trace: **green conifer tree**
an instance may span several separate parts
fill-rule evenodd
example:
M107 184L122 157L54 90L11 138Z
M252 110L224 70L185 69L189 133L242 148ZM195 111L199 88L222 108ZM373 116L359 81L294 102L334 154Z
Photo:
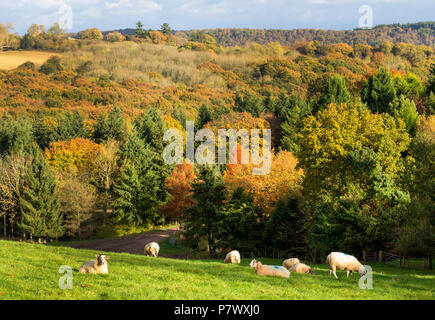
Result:
M392 79L391 75L389 71L383 68L381 68L376 75L372 75L365 84L361 92L361 98L363 102L367 104L370 110L375 113L388 113L391 115L395 114L390 107L390 103L392 103L396 97L396 91Z
M49 167L38 146L34 143L31 163L26 176L27 184L20 202L20 206L21 220L18 224L19 228L23 233L28 234L30 238L37 237L58 238L64 234L63 222L63 218L60 212L60 203L57 190L57 182L54 174Z

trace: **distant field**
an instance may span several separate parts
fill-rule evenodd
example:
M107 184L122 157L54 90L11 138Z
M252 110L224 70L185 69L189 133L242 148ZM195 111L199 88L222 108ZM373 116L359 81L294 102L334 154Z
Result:
M6 241L0 240L0 300L9 299L219 299L282 299L286 300L301 299L418 299L433 300L435 291L435 271L406 269L384 264L373 264L373 290L361 290L358 286L358 275L346 278L344 271L338 272L338 279L328 276L328 266L324 264L314 265L316 275L298 274L292 273L290 279L263 277L257 276L249 266L249 259L243 259L241 265L225 265L222 260L192 260L156 258L124 253L109 253L109 275L86 275L77 273L80 266L85 260L94 258L97 251ZM73 270L73 289L59 290L59 279L62 275L57 272L61 265L70 266ZM281 264L281 260L259 259L266 264Z
M9 51L1 52L0 50L0 69L4 69L9 70L17 67L25 62L29 61L33 62L37 64L41 64L45 62L48 58L54 55L59 55L56 53L51 52L33 51Z

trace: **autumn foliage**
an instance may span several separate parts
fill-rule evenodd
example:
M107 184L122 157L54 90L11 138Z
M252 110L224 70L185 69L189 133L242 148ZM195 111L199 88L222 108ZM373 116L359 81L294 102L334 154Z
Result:
M296 168L297 160L292 153L286 151L282 151L274 155L272 153L272 162L270 174L265 175L252 175L253 164L241 164L227 165L228 168L224 175L224 180L228 189L233 191L240 187L252 193L255 204L262 208L267 216L275 207L278 200L300 192L299 185L303 176L303 171Z
M79 170L85 167L89 167L90 162L95 152L101 148L101 146L87 139L79 138L68 141L62 141L51 143L49 148L45 151L45 155L50 165L60 170Z
M166 179L165 185L166 189L170 195L169 201L161 208L161 212L164 217L170 219L177 219L182 217L185 210L195 202L191 199L192 191L190 183L195 179L195 175L193 167L191 164L178 164L175 168L171 175Z

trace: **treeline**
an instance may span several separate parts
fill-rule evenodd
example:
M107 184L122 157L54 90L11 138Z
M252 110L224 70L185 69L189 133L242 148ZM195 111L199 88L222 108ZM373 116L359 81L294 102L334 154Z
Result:
M270 29L259 30L253 29L213 29L178 31L173 31L167 23L162 24L160 30L144 29L143 24L139 21L135 28L101 32L98 28L92 28L73 34L69 34L56 23L46 30L45 26L34 24L30 26L26 34L22 38L13 33L13 25L9 23L0 24L0 45L9 47L13 49L33 49L54 50L64 52L87 44L77 40L106 40L112 42L117 42L127 40L140 42L145 41L156 44L182 45L186 42L191 42L187 47L207 45L202 50L210 49L214 51L220 46L226 47L243 46L250 43L266 44L272 42L277 42L284 46L291 46L296 42L305 42L316 41L324 45L344 43L354 46L358 44L377 46L384 42L401 43L406 43L433 47L435 43L435 22L424 22L409 24L380 25L370 29L339 30L301 29L288 30Z
M388 41L395 43L403 42L418 45L434 46L435 42L435 22L420 22L422 23L404 24L380 25L370 29L339 30L303 29L286 30L272 29L265 29L261 30L253 29L204 29L203 32L210 34L217 38L220 44L226 47L237 46L242 46L250 42L255 42L260 44L264 44L275 41L281 43L281 45L290 46L295 42L300 41L317 41L323 44L346 43L350 45L363 44L374 46L378 45L383 42ZM180 31L180 33L185 33L188 37L192 31Z

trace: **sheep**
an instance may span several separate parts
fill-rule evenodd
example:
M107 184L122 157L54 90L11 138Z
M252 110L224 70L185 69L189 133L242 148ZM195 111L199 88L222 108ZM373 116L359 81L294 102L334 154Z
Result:
M155 242L150 242L145 246L144 251L145 255L150 256L157 257L160 249L159 244Z
M286 268L289 269L294 265L301 262L299 260L298 258L290 258L285 260L284 260L282 265Z
M314 270L310 267L303 263L298 263L294 265L289 269L290 272L303 273L315 274Z
M347 276L348 278L350 273L358 271L361 277L367 273L367 271L365 268L354 256L339 252L331 252L327 257L326 261L330 266L329 273L331 276L332 272L337 280L338 278L336 274L336 269L341 270L347 270Z
M255 273L261 276L275 276L279 277L288 278L290 277L290 272L285 268L281 266L262 265L262 263L261 262L256 260L257 259L253 259L250 264L250 267L254 268Z
M240 254L237 250L234 250L230 252L226 255L224 262L225 263L240 264L241 261Z
M101 255L96 255L96 260L91 260L84 262L82 266L80 267L79 272L80 273L85 274L83 273L98 274L106 274L108 273L108 269L107 260L111 258L109 256Z

